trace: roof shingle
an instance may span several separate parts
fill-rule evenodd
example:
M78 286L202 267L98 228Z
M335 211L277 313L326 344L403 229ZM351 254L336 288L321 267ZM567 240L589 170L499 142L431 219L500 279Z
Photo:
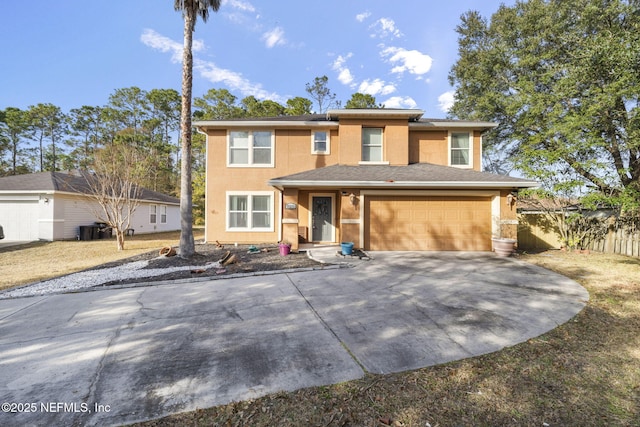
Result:
M474 186L485 185L495 187L530 187L537 186L536 182L524 179L471 170L425 163L416 163L404 166L378 165L334 165L271 179L268 184L275 186L297 186L305 184L313 186L328 185L378 185L403 184L427 188L449 184L456 187L465 185Z
M80 194L88 194L90 191L86 179L80 174L76 172L41 172L37 173L0 177L0 192L62 192ZM180 204L180 199L158 192L144 188L143 187L141 200L154 201L165 203Z

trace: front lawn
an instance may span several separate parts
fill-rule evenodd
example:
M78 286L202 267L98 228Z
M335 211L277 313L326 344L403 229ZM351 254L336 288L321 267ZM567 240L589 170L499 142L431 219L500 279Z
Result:
M115 238L101 240L77 241L35 242L24 245L8 247L0 250L0 290L59 276L79 271L151 251L158 250L164 246L177 246L179 242L180 232L166 232L162 233L144 234L125 238L125 250L118 252ZM194 239L203 239L203 231L194 230Z

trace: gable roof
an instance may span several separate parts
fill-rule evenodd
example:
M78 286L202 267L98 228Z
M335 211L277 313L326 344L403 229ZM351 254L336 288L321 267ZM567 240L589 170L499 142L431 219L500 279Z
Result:
M86 180L83 176L76 172L41 172L37 173L0 177L0 193L53 193L58 192L76 194L89 194L90 190ZM165 194L144 188L142 188L141 200L160 202L170 204L180 204L180 199Z
M342 187L411 188L516 188L538 187L538 183L534 181L490 173L426 163L417 163L404 166L378 165L334 165L280 177L269 180L268 184L278 188L291 187Z

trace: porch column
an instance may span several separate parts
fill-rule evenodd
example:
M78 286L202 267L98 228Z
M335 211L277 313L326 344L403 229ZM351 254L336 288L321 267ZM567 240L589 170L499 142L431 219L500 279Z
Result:
M361 248L365 245L360 241L361 221L361 217L360 213L361 207L360 203L361 199L359 190L350 189L341 191L339 220L340 218L340 237L339 241L353 242L355 248Z
M298 211L299 207L298 205L299 193L298 189L286 188L283 191L282 230L282 240L291 244L291 252L297 252L299 248L298 239L298 227L299 223L298 216Z
M502 190L500 196L500 233L503 238L517 239L518 223L516 212L516 199L510 190Z

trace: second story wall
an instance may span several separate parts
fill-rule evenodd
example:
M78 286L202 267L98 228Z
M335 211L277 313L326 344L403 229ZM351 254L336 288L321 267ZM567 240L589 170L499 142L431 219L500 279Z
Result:
M338 129L321 129L327 132L328 138L326 142L327 150L321 153L313 152L313 129L261 129L273 133L273 165L250 165L242 166L229 164L229 132L225 130L209 130L207 141L207 156L209 169L218 175L218 179L225 186L231 183L236 187L243 187L246 181L250 186L257 182L263 182L266 188L266 182L272 178L337 164L340 162ZM245 130L239 127L238 130Z
M448 127L449 123L433 125L411 122L404 119L389 118L347 117L336 121L319 124L284 126L276 121L271 128L266 120L258 126L249 123L246 128L240 123L234 124L228 129L208 129L208 145L209 167L219 171L232 179L242 176L267 181L272 178L338 164L349 165L384 164L400 166L416 163L429 163L477 170L481 170L482 132L468 126ZM232 133L234 142L239 148L231 147ZM232 156L236 156L239 161L231 161ZM254 140L257 145L253 149Z
M454 166L464 168L469 168L480 171L482 168L481 160L482 146L482 136L480 131L474 131L466 129L454 129L447 130L411 130L409 138L409 163L430 163L447 166ZM457 162L452 157L452 151L457 151L451 147L457 145L453 141L456 135L468 135L469 147L464 156L470 156L470 164L466 165L462 164L454 164Z
M339 160L340 164L351 165L356 165L367 162L372 163L387 163L391 165L407 165L409 162L409 132L407 120L391 120L341 119L339 127L340 141L340 156ZM370 160L364 159L363 148L363 129L380 129L382 137L381 157Z
M278 129L275 131L276 139L276 151L275 168L278 176L290 174L323 167L339 163L339 139L337 130L322 129L322 131L327 131L329 136L327 143L327 151L324 153L313 152L312 141L313 131L308 129L292 130Z

